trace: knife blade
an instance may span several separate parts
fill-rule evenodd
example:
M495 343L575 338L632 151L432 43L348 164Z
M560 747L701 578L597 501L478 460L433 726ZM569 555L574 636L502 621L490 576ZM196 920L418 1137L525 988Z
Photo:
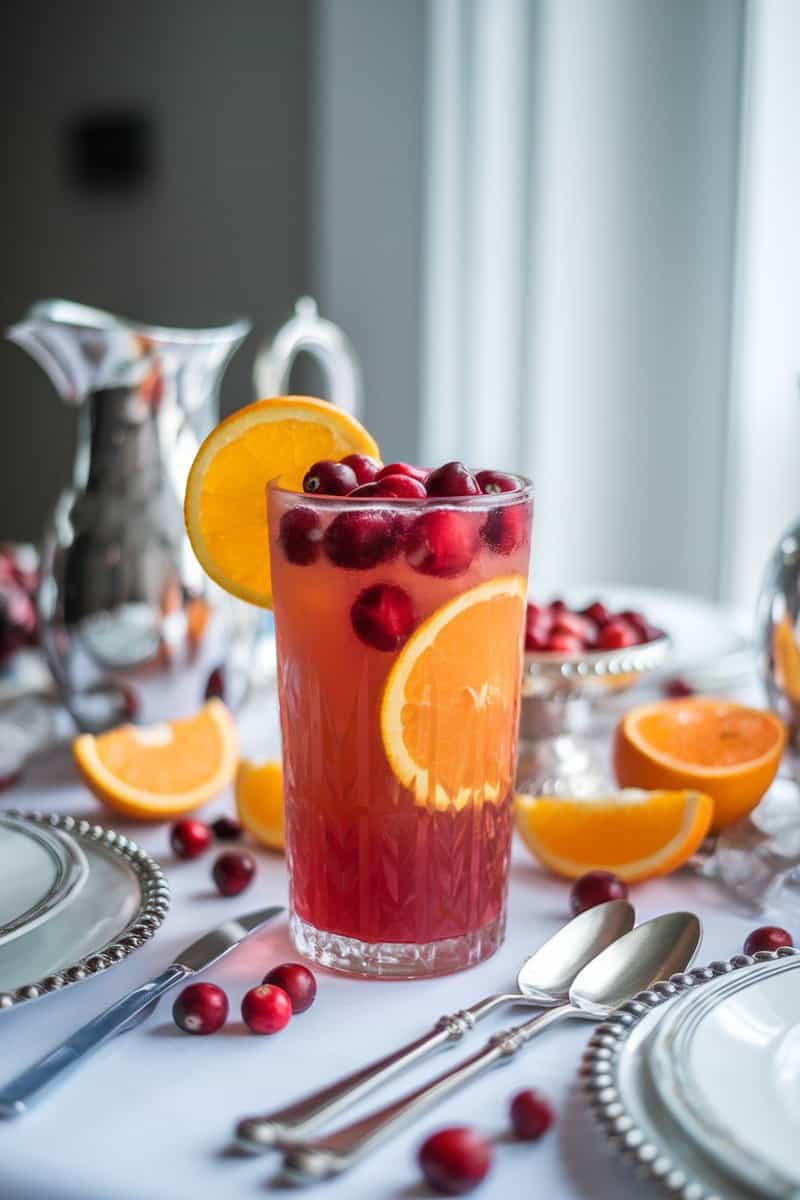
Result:
M232 919L197 939L180 952L169 967L154 979L130 992L79 1029L62 1043L21 1073L0 1091L0 1118L13 1118L23 1115L53 1083L76 1066L113 1036L130 1030L146 1018L166 991L180 982L213 964L283 911L283 906L273 906Z

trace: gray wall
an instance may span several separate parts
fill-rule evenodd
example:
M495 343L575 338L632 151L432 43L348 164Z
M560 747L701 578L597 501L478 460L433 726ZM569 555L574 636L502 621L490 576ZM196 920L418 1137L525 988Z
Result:
M139 0L134 4L86 0L77 5L28 0L0 6L0 326L14 320L37 297L62 294L143 319L186 325L215 324L242 313L252 316L256 329L229 368L223 391L225 408L251 400L250 372L257 341L289 315L294 298L310 286L307 260L310 18L307 0L186 0ZM62 408L40 370L15 347L0 343L0 537L37 538L54 493L68 477L74 434L74 413ZM64 175L61 134L65 121L86 110L133 104L152 114L157 128L157 169L151 184L130 195L96 196L78 192Z

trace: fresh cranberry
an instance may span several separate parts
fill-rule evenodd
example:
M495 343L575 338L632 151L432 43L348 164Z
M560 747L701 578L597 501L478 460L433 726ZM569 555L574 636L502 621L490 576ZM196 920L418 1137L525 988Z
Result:
M318 515L308 507L299 506L287 510L281 517L279 528L279 540L288 561L296 565L307 566L318 558L322 534Z
M481 532L481 537L485 544L495 553L507 556L524 544L527 533L527 511L524 505L510 505L490 512Z
M231 841L236 840L242 836L242 828L239 822L234 818L227 816L222 816L211 823L211 828L217 840L224 841Z
M463 496L480 495L481 490L474 476L462 462L454 461L445 464L430 473L427 478L426 483L427 495L446 498Z
M765 926L754 929L748 936L744 944L743 950L746 955L753 955L761 951L774 951L782 947L794 945L791 934L783 928L774 926Z
M253 1032L260 1034L273 1034L283 1029L288 1023L292 1015L292 1003L288 993L279 986L262 984L251 989L244 995L241 1006L241 1013L244 1021Z
M462 1195L472 1191L482 1182L490 1169L493 1157L493 1147L489 1140L472 1128L463 1126L443 1129L427 1138L420 1148L418 1157L420 1166L428 1182L435 1190L447 1195Z
M551 1104L543 1094L533 1089L525 1089L518 1092L512 1099L510 1107L510 1114L512 1126L517 1137L524 1140L538 1140L554 1123L555 1115Z
M593 624L581 616L573 612L566 610L555 615L553 619L552 628L553 633L567 634L584 641L590 640L594 632Z
M415 615L411 598L405 590L393 584L377 584L361 592L351 607L351 622L356 635L367 645L382 651L396 651L404 644L415 625Z
M681 677L677 676L669 679L663 685L663 693L665 697L672 699L679 699L688 697L694 695L696 690L690 683Z
M429 476L429 470L402 462L396 462L385 465L377 477L380 478L395 475L403 475L414 479L424 484Z
M638 643L637 633L628 624L617 618L612 618L600 629L597 640L598 649L613 650L626 648Z
M212 670L208 678L204 695L206 700L214 698L224 700L225 694L225 668L221 665Z
M582 639L567 632L552 631L549 636L546 643L546 649L548 652L566 655L574 655L579 653L584 650L584 643Z
M350 569L369 569L394 557L399 549L396 525L390 512L377 509L366 509L362 511L348 511L340 513L329 525L324 537L324 546L327 556L335 565Z
M385 475L372 482L363 485L355 489L351 496L356 497L374 497L416 499L425 499L427 494L424 484L410 476L404 475Z
M646 634L649 627L648 623L642 614L635 610L624 610L616 615L618 619L626 623L638 633L640 634L641 640L647 640Z
M406 534L405 547L406 558L413 568L425 574L448 577L456 575L467 569L477 549L478 541L476 524L472 514L442 509L435 509L423 514L414 521Z
M210 847L212 840L211 831L207 825L201 821L191 818L180 820L173 825L170 834L170 841L174 854L182 860L191 860L199 857Z
M341 463L348 467L354 472L358 484L361 485L373 481L379 474L382 469L382 464L376 459L370 456L355 453L340 459Z
M628 898L628 886L615 874L600 869L586 873L575 881L570 892L570 905L572 914L576 915L590 908L608 901Z
M355 471L345 463L328 460L322 460L313 464L306 473L303 479L303 492L310 494L317 494L333 496L343 496L348 494L358 486L358 481Z
M546 650L553 619L549 609L532 603L527 605L525 629L525 647L526 651L538 652Z
M240 851L229 851L222 854L215 860L212 870L213 879L220 893L225 896L234 896L239 894L249 886L255 874L256 866L254 859L247 853Z
M227 995L220 987L211 983L199 982L185 987L175 1001L172 1010L175 1023L185 1032L197 1035L206 1035L213 1034L223 1026L227 1018L229 1007Z
M580 615L589 619L599 626L605 625L610 618L609 612L605 605L598 601L594 602L582 610L580 610Z
M559 615L570 611L565 601L560 598L556 598L549 603L548 607L552 615Z
M301 1013L310 1008L314 1001L317 990L316 980L312 972L302 964L289 962L278 965L266 974L262 982L266 985L273 985L283 990L289 996L293 1016Z
M477 472L475 478L482 493L487 494L497 494L519 490L520 482L515 476L502 472L488 469Z

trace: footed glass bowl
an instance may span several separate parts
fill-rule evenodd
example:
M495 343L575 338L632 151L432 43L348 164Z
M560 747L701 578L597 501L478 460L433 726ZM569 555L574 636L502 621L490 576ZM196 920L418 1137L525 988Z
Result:
M532 794L587 794L602 786L605 774L597 762L586 739L591 720L591 700L619 693L634 686L645 674L662 667L670 655L672 644L668 635L664 633L648 642L617 650L585 651L571 656L548 652L526 652L523 671L517 789Z

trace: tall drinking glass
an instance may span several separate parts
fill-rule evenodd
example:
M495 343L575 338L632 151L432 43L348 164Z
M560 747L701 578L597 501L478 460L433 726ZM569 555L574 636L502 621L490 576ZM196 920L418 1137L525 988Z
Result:
M269 527L283 753L286 839L290 884L290 929L299 952L323 965L363 975L414 977L453 971L480 961L495 951L504 936L524 624L533 499L530 482L519 478L517 491L457 499L397 500L308 496L269 485Z

